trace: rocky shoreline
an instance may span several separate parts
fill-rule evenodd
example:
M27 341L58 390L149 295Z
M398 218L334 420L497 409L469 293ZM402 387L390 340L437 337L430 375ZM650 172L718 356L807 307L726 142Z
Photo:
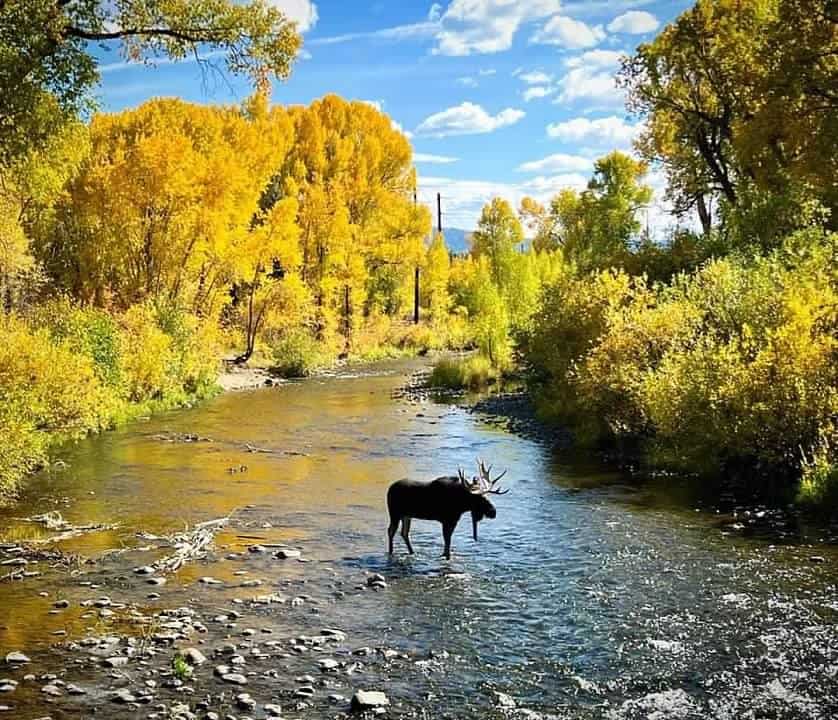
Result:
M0 683L0 716L21 717L25 711L40 719L100 715L104 717L142 717L151 720L238 720L277 717L325 705L338 715L382 713L391 703L383 690L370 688L364 678L366 666L412 662L412 658L390 647L354 646L345 630L318 626L323 606L349 599L356 594L386 590L387 582L382 574L365 572L351 588L339 580L325 587L314 581L310 592L299 592L309 579L270 580L289 571L288 563L304 568L311 560L303 555L304 548L283 543L256 544L226 554L213 544L214 535L237 520L225 518L204 523L174 538L175 553L94 582L83 578L94 576L95 569L68 580L71 587L55 593L40 592L46 613L68 617L68 624L83 623L87 630L66 640L66 630L53 635L55 642L42 653L24 648L8 652L3 659ZM193 563L189 570L228 572L224 580L205 574L183 587L177 573ZM201 596L199 601L176 606L183 590ZM162 539L141 534L147 540L161 543ZM276 624L287 626L289 632L283 634ZM165 542L150 550L168 548ZM237 567L231 573L220 565ZM129 554L150 549L130 549ZM237 528L244 533L247 522Z

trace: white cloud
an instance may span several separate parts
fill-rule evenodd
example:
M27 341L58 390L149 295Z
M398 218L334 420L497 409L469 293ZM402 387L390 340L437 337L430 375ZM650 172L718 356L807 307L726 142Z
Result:
M478 71L478 75L485 77L493 76L497 73L496 69L492 68L482 69Z
M512 125L518 122L525 116L524 112L518 109L508 108L493 116L480 106L469 102L463 102L462 104L431 115L422 122L417 129L417 133L439 137L457 135L480 134L489 133L506 126Z
M642 11L629 11L615 18L608 26L608 30L613 33L638 34L645 34L655 31L661 25L655 16L648 12Z
M433 3L429 11L428 16L428 20L431 22L438 22L442 16L442 12L443 8L439 3Z
M419 187L422 196L435 197L436 192L441 192L443 196L443 210L448 226L470 230L476 227L482 207L494 197L503 197L516 209L525 196L530 196L545 204L563 188L584 189L588 179L580 174L570 173L550 176L539 176L521 183L508 183L479 180L464 180L432 176L425 177L420 174Z
M581 100L600 106L621 106L624 102L624 92L617 87L615 76L622 54L618 52L603 50L593 50L570 59L565 64L570 70L559 80L560 94L555 103L571 103Z
M365 32L348 33L340 35L314 38L307 42L308 46L317 45L332 45L367 39L391 41L401 41L412 38L434 37L441 27L438 21L424 21L416 23L409 24Z
M616 51L598 49L596 50L590 50L578 56L570 58L565 62L566 66L571 68L584 67L589 67L594 69L607 68L617 68L624 54L620 52Z
M464 76L466 77L461 77L457 79L457 83L465 87L478 87L478 82L474 77Z
M437 44L434 54L457 56L502 52L509 49L518 30L527 23L549 17L560 11L560 0L527 0L523 2L516 0L453 0L440 19L441 27L436 36Z
M627 123L620 117L614 115L592 120L585 117L579 117L563 122L547 125L547 133L549 137L566 142L581 143L588 143L596 147L608 146L613 147L624 147L629 146L639 132L640 126Z
M536 99L547 97L555 92L555 88L543 86L533 86L526 89L522 94L522 96L525 102L529 102Z
M270 4L276 7L285 14L287 18L296 22L300 32L305 32L313 28L318 19L318 13L316 4L310 0L270 0Z
M580 191L587 187L588 177L579 173L563 173L558 175L546 176L538 176L521 185L521 187L536 195L548 199L559 193L562 190L570 188Z
M528 162L523 164L518 167L518 172L528 172L556 174L586 172L590 170L593 164L590 158L577 155L571 155L562 153L558 153L546 157L540 160Z
M531 41L536 43L556 45L570 49L581 49L593 47L605 39L606 34L601 25L590 26L584 22L560 15L556 15L550 19L544 27L539 30L532 36Z
M519 73L518 76L520 80L529 85L544 85L552 82L553 76L541 71L533 71L526 73Z
M414 153L413 159L415 163L438 164L449 164L457 162L458 158L421 153Z

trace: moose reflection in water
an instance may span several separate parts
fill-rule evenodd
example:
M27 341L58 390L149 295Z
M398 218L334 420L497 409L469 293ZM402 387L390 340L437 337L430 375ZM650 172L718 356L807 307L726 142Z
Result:
M402 526L401 534L410 554L414 553L409 537L411 519L434 520L442 524L444 543L444 557L450 560L452 535L462 515L471 511L474 541L478 539L478 524L485 516L493 520L498 513L487 496L492 494L501 495L509 492L496 487L500 479L505 475L505 471L492 480L490 476L491 465L487 468L478 457L477 464L479 474L468 481L461 467L458 471L458 476L444 476L428 482L403 479L395 482L388 488L387 501L390 520L388 532L390 554L394 553L393 542L400 521Z

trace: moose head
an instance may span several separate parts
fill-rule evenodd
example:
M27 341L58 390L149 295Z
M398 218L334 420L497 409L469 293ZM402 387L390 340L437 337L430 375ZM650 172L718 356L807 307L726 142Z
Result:
M472 517L473 533L474 540L478 540L478 523L484 518L494 519L497 514L496 509L487 496L492 495L503 495L510 491L497 488L497 484L506 474L506 470L492 480L491 475L492 465L486 466L481 459L476 459L478 475L473 477L471 481L467 479L462 468L458 468L458 474L460 481L473 498L470 509Z

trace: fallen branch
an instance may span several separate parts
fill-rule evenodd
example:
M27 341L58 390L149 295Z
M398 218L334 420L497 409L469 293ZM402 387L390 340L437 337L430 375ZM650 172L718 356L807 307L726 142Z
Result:
M64 519L59 511L51 511L43 514L13 519L20 522L26 522L43 525L47 530L59 533L48 537L28 540L26 544L33 545L51 544L74 538L87 533L117 529L118 525L97 523L80 525L74 525Z
M196 524L192 529L169 536L167 539L175 550L173 554L157 560L150 566L158 573L170 573L175 572L187 562L204 557L208 549L213 545L215 534L230 522L231 516L217 519Z

